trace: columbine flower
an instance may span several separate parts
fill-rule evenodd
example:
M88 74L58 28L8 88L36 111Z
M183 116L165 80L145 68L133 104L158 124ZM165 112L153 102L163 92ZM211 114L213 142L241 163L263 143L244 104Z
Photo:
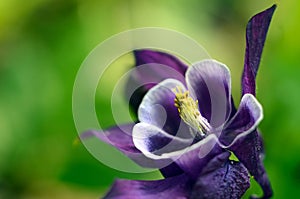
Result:
M231 95L230 72L226 66L214 60L205 60L188 67L176 58L169 54L147 50L135 51L137 65L152 63L159 63L174 69L185 76L185 79L172 79L169 74L162 72L157 74L166 79L156 85L148 84L136 91L129 101L138 116L138 123L126 125L109 129L104 133L93 131L86 132L82 136L94 135L116 147L138 163L144 166L157 166L165 177L163 180L151 181L117 180L105 198L201 198L240 198L249 187L249 173L260 184L264 192L263 198L269 198L273 193L261 159L263 151L262 140L256 128L262 118L262 109L255 97L255 79L259 64L264 43L271 18L275 9L275 5L270 8L254 16L248 23L246 37L247 41L244 70L242 77L242 96L238 110L234 106ZM232 152L240 161L235 161L228 159ZM129 83L142 82L138 75ZM132 133L132 135L124 134L124 130ZM158 78L149 76L147 78Z

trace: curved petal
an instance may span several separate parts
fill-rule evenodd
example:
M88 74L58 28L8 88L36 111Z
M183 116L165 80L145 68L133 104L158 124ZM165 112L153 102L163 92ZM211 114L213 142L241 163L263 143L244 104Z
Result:
M134 126L133 133L133 141L136 147L146 156L152 159L161 161L165 160L166 163L170 164L174 161L180 168L183 171L190 176L191 179L196 179L201 171L206 166L209 161L217 155L226 151L220 147L217 143L217 139L216 135L212 134L209 135L205 138L193 144L193 139L184 139L173 136L154 126L146 123L139 123Z
M172 90L178 86L185 90L185 88L183 84L177 80L173 79L167 79L154 87L147 93L143 99L142 103L140 105L138 112L138 117L139 121L150 124L162 129L166 132L173 135L177 135L179 137L190 137L189 128L181 119L179 115L178 111L174 104L175 95Z
M273 5L273 6L266 10L256 15L251 18L247 25L246 34L246 51L245 55L244 68L242 78L242 95L249 93L255 95L256 86L255 84L255 80L259 65L265 41L270 23L274 12L277 5Z
M249 176L247 170L242 163L237 162L228 160L229 155L227 153L223 153L217 156L207 164L207 167L203 170L194 187L191 195L191 199L209 199L214 198L235 199L239 199L245 192L250 186Z
M169 134L165 132L161 129L153 125L145 123L139 123L134 126L133 131L133 141L135 145L142 153L148 157L155 159L168 159L172 156L168 154L178 151L183 150L192 144L193 139L183 139Z
M263 114L262 107L253 95L249 94L245 94L242 99L239 107L235 115L231 119L225 126L219 138L219 140L223 147L226 148L230 147L236 141L240 138L250 133L256 128L263 118Z
M147 92L147 91L158 83L168 78L172 78L180 80L185 85L185 80L184 76L187 69L187 65L182 62L174 56L167 53L143 49L145 50L138 50L134 51L134 55L136 63L135 64L136 67L131 74L129 79L126 85L126 91L125 95L131 107L136 114L143 97Z
M231 146L234 142L243 136L244 136L252 132L258 125L263 118L263 114L262 107L253 95L249 94L245 94L241 100L240 106L239 107L236 113L230 121L225 125L224 129L221 134L219 139L221 143L227 147Z
M172 177L161 180L153 181L146 181L124 180L116 180L110 190L104 198L105 199L149 199L158 198L156 199L163 198L161 199L168 198L176 198L185 199L189 198L191 186L190 182L188 177L184 175L179 175L181 176Z
M192 65L187 71L186 74L186 79L188 88L194 96L198 99L200 112L209 122L213 127L218 127L223 124L224 124L230 114L231 108L231 81L229 69L224 65L214 60L205 60Z

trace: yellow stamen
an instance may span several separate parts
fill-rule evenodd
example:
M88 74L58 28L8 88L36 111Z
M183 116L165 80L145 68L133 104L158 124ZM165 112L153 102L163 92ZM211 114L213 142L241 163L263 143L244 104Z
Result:
M189 94L189 91L185 91L183 92L182 88L179 86L175 87L177 88L172 89L175 95L174 104L177 108L180 116L186 124L187 124L191 127L197 132L198 132L203 136L209 131L210 127L207 121L201 114L198 108L198 100L194 100Z

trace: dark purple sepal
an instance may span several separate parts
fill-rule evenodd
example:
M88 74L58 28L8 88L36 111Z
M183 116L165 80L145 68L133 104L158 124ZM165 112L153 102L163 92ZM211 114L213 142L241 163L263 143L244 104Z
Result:
M145 49L143 50L135 50L134 53L135 58L136 62L136 66L142 65L144 64L155 63L165 65L170 67L182 74L185 74L186 70L187 70L188 66L174 56L167 53ZM160 75L164 75L168 76L168 74L158 74Z
M244 69L242 77L242 96L247 93L252 93L255 97L256 91L256 87L255 80L260 62L261 57L266 37L271 20L274 12L276 8L276 5L274 5L266 10L252 17L249 22L247 26L246 33L246 49L245 58ZM273 194L271 186L263 165L262 159L263 153L263 146L262 139L257 130L255 130L249 134L236 142L230 149L232 150L239 159L246 167L263 189L264 194L262 198L270 198Z
M90 138L95 137L106 143L107 143L115 147L123 152L127 155L131 154L132 153L141 153L135 146L132 140L132 130L135 123L130 123L128 124L124 124L119 126L115 126L107 129L103 131L90 130L83 133L80 136L81 139L86 139Z
M256 89L255 80L259 65L266 37L268 30L276 5L273 6L266 10L256 15L251 18L247 25L246 34L246 48L244 65L244 69L242 77L242 96L247 93L251 93L255 96Z
M110 190L107 194L103 199L151 199L155 198L157 199L162 198L160 199L171 198L178 198L185 199L189 198L190 191L191 187L191 183L188 177L184 175L179 175L181 176L177 176L155 181L146 181L124 180L116 180Z
M104 142L113 146L119 150L123 153L128 157L141 166L149 168L161 168L165 167L161 171L164 177L176 176L184 172L175 164L170 164L171 160L155 160L148 158L137 149L134 144L132 138L132 130L135 123L129 123L131 124L126 124L109 128L104 131L100 131L92 130L84 132L80 135L80 139L96 138Z
M132 132L133 126L136 124L132 123L129 123L131 124L126 124L109 128L104 131L102 131L90 130L85 132L80 135L80 139L84 139L83 140L91 138L95 138L99 139L99 140L111 145L119 150L127 156L142 166L146 166L152 162L154 161L144 156L135 146L132 139Z
M126 85L125 94L126 98L129 102L130 107L132 108L134 113L136 113L139 105L143 97L147 92L151 88L158 83L168 78L173 78L185 83L184 76L188 66L182 62L177 58L167 53L145 49L145 50L134 50L135 64L135 70L133 70Z
M241 163L243 163L250 173L259 184L261 187L263 191L263 196L261 197L252 196L252 198L261 198L265 199L270 198L273 194L272 188L266 172L264 168L263 162L264 152L262 138L258 131L256 130L255 130L241 139L236 142L230 149L230 150L234 152L234 153Z
M217 156L208 163L201 173L196 183L193 188L190 199L212 199L216 198L229 199L239 199L245 192L250 186L249 176L247 170L242 163L228 160L229 155L227 151L227 153L223 153Z

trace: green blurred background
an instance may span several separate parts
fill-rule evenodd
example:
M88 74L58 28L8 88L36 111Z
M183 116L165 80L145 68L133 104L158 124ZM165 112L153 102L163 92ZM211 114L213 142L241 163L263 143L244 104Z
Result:
M265 141L266 151L265 165L275 192L274 198L294 198L300 194L300 133L299 129L300 99L300 63L299 59L300 47L300 3L295 0L276 2L269 0L213 0L209 1L199 0L171 0L161 1L129 0L131 1L113 0L92 1L88 0L31 0L27 1L13 0L0 0L0 198L58 198L65 199L97 198L104 193L115 178L152 179L159 177L157 172L150 174L130 174L119 172L105 166L92 157L82 145L72 145L77 134L72 117L72 89L76 73L84 59L95 46L112 35L133 28L151 26L169 28L183 33L193 38L205 47L212 57L228 65L232 73L233 94L237 103L240 93L240 76L242 71L245 43L245 29L248 19L256 13L265 9L274 3L278 4L268 35L258 76L258 99L263 104L265 117L260 126ZM96 104L99 114L109 114L110 98L109 89L97 91ZM134 63L132 55L127 55L114 72L123 71ZM114 124L112 117L107 116L101 123L107 127ZM254 192L262 193L255 182L246 195ZM104 82L109 85L110 81Z

